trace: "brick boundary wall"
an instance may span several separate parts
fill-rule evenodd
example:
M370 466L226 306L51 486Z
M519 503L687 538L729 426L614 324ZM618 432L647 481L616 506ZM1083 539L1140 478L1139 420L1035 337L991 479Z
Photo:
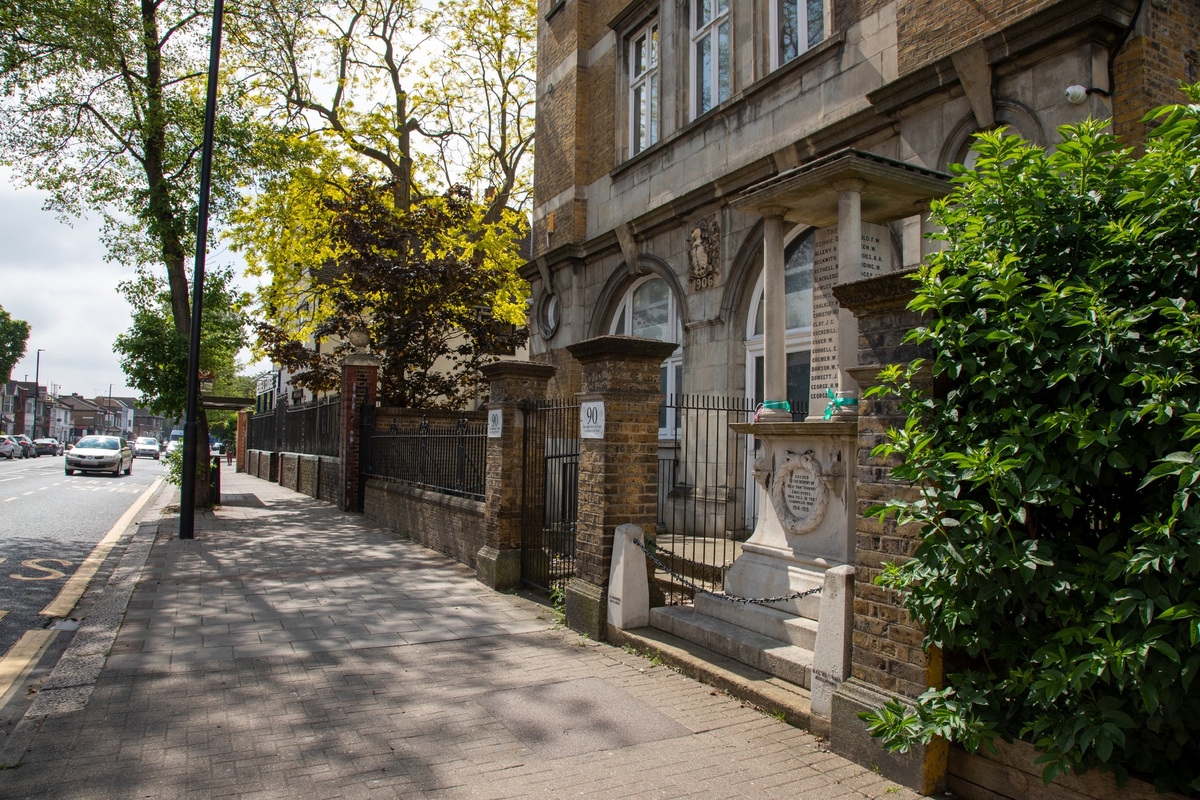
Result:
M375 478L367 481L363 511L368 518L425 546L438 551L472 568L476 567L477 555L485 541L483 527L486 506L484 502L446 495Z
M248 473L263 480L278 482L278 454L270 451L256 450L247 450Z
M295 453L285 453L279 453L279 484L284 487L298 492L299 484L299 463L300 455Z

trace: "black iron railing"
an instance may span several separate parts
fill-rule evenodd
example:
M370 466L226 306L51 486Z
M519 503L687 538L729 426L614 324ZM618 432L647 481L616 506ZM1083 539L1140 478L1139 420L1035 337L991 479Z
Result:
M758 516L758 493L751 473L756 455L755 437L732 432L730 423L753 421L756 402L747 398L692 395L667 396L660 409L658 513L656 543L662 560L671 570L710 591L721 591L725 572L741 552L741 543L752 533ZM656 576L669 604L690 602L693 590L660 569ZM793 401L793 418L802 420L807 413L806 405Z
M389 432L374 435L370 442L369 475L445 494L480 500L484 499L486 480L486 422L461 417L455 422L431 422L426 418L413 427L395 423Z
M276 414L274 409L256 413L249 418L247 449L274 451L276 447Z
M580 405L574 398L533 401L523 404L523 473L521 577L526 584L550 592L562 587L575 572L575 537L578 513L578 488L580 441L579 428Z
M282 452L338 457L340 442L340 396L334 395L329 397L300 405L286 407L282 412L283 419Z

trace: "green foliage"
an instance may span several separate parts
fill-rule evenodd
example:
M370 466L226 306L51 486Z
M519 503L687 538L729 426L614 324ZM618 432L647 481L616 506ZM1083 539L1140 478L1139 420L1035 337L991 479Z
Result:
M164 281L144 272L137 280L121 284L120 289L133 308L132 327L118 338L114 346L131 386L138 390L144 403L156 413L173 418L184 414L187 386L188 338L177 331L172 318L170 293ZM202 328L200 369L214 374L214 394L225 395L235 386L244 391L246 382L237 376L236 355L247 342L245 317L238 308L238 297L232 286L232 272L218 270L206 275L204 290L204 316Z
M16 363L24 356L30 331L30 327L27 322L12 318L10 314L0 307L0 383L7 383L11 376L11 372Z
M514 224L491 225L484 220L485 210L460 186L440 198L424 198L402 212L393 207L393 186L359 175L352 179L343 198L328 201L332 250L337 253L320 299L323 308L310 332L318 341L345 342L351 329L362 326L369 332L372 350L381 358L381 394L385 401L407 407L460 406L479 391L480 367L524 341L525 333L513 325L523 321L526 286L515 272L519 262L515 240L522 228ZM318 352L308 348L279 324L263 323L256 326L259 341L271 358L293 372L292 383L320 391L336 387L338 364L348 345L326 345Z
M179 487L182 483L183 455L183 447L177 447L174 451L166 455L163 459L166 469L164 479L169 483Z
M885 370L874 395L899 394L908 418L875 452L898 460L893 475L920 489L913 501L896 500L867 512L920 528L920 541L911 560L887 567L878 583L904 592L906 606L946 658L946 687L927 691L911 709L897 702L866 716L872 732L895 750L942 735L974 751L997 738L1029 740L1040 752L1046 781L1069 771L1110 770L1121 783L1132 773L1148 776L1160 790L1200 791L1200 681L1200 443L1200 183L1200 105L1159 109L1143 156L1134 156L1094 121L1062 129L1063 141L1052 154L1001 133L980 134L975 171L959 170L953 194L936 207L948 246L919 269L915 308L928 320L908 337L932 353L930 360Z

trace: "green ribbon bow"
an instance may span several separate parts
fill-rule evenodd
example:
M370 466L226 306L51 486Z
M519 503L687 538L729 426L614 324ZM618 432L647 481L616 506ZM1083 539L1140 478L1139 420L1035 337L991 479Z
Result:
M827 388L827 395L830 401L827 406L824 413L823 418L826 421L830 420L837 408L849 406L857 406L860 401L856 398L838 398L832 388Z

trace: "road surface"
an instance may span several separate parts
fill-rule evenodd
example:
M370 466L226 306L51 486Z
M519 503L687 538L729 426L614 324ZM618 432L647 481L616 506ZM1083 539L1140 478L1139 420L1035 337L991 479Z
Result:
M144 458L135 459L131 476L116 477L96 474L65 476L63 458L44 456L34 459L0 461L0 653L2 657L27 630L43 628L49 620L38 613L55 598L66 581L121 516L166 469L159 462Z

